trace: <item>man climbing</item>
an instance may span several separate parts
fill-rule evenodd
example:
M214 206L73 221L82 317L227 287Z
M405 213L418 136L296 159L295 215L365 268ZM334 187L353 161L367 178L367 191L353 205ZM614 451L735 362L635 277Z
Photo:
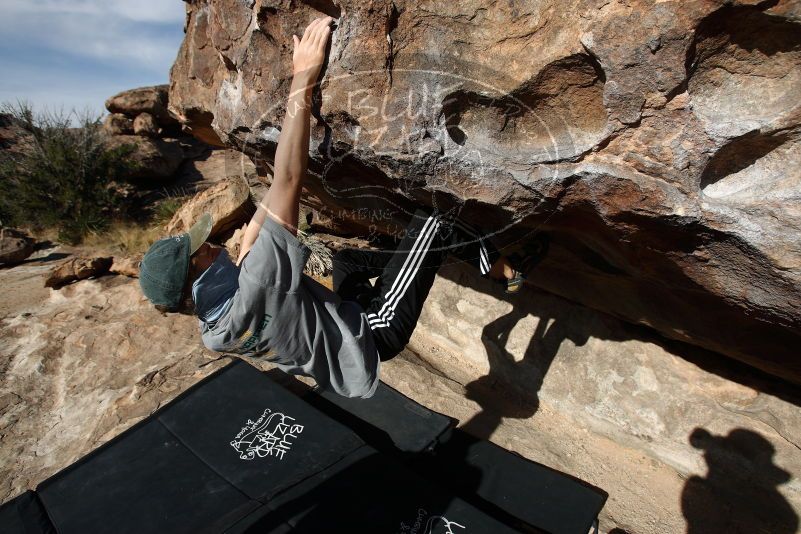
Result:
M401 352L410 338L439 267L449 252L478 267L482 276L504 281L509 292L515 292L522 283L521 265L516 268L473 228L436 211L416 210L396 251L342 250L334 256L334 292L302 273L311 251L296 238L301 187L307 169L312 89L322 68L332 19L324 16L310 23L300 39L294 35L293 78L275 158L273 183L244 232L238 261L232 262L223 249L205 242L213 223L208 215L204 216L185 234L160 240L154 244L141 261L140 284L145 295L158 306L174 310L190 299L198 316L204 344L212 350L251 356L264 356L288 373L312 376L320 386L330 388L344 396L370 397L377 388L380 364ZM368 281L377 276L375 286Z

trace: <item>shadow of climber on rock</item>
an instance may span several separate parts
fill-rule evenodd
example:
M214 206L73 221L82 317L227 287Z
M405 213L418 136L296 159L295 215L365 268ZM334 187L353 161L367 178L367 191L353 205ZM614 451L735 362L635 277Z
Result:
M726 436L716 436L702 428L696 428L688 438L693 447L703 450L708 469L706 477L693 476L686 483L681 496L682 512L687 520L687 534L738 533L792 534L798 530L799 519L786 499L779 493L776 487L791 480L791 474L772 463L775 449L769 441L759 434L750 430L739 428L733 430Z
M561 317L554 317L546 308L530 304L524 308L513 301L514 308L509 312L488 323L482 330L481 338L487 353L490 369L488 374L466 385L467 397L481 405L481 411L463 425L462 429L481 439L489 439L504 418L526 419L534 415L539 407L539 393L546 375L564 340L569 339L579 346L585 344L590 337L586 334L578 337L563 325ZM522 358L518 362L508 346L512 330L531 313L538 317L538 322L529 340Z

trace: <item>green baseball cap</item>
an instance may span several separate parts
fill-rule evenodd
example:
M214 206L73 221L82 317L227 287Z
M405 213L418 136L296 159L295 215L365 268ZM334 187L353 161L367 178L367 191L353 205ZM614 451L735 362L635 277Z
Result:
M195 253L209 236L214 222L210 214L204 213L187 233L162 239L155 242L144 255L140 264L139 282L144 295L155 305L161 305L173 308L177 307L180 303L188 272L191 255Z

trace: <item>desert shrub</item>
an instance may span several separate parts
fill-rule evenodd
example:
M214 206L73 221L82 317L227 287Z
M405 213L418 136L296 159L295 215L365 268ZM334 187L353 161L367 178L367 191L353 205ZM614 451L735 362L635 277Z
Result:
M134 165L128 156L134 151L134 146L123 146L112 149L106 148L100 118L88 112L50 112L35 113L28 103L19 103L15 105L3 104L1 108L24 133L18 150L5 150L0 157L0 219L4 224L38 229L57 228L60 239L70 243L78 243L88 232L104 230L124 209L116 180L132 170Z
M89 231L83 238L81 245L82 249L101 255L111 254L132 255L145 252L156 240L162 237L163 228L156 225L147 225L131 219L119 219L112 222L101 231Z

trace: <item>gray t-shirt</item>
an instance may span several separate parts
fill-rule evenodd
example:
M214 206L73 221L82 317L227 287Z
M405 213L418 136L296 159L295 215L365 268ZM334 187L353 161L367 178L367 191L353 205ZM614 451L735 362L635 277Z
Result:
M222 316L212 323L201 322L202 338L205 346L215 351L265 357L287 373L312 376L320 386L349 397L371 397L378 386L380 361L365 313L358 304L343 300L335 293L302 272L312 251L269 215L265 221L253 246L241 263L238 279L239 286Z

